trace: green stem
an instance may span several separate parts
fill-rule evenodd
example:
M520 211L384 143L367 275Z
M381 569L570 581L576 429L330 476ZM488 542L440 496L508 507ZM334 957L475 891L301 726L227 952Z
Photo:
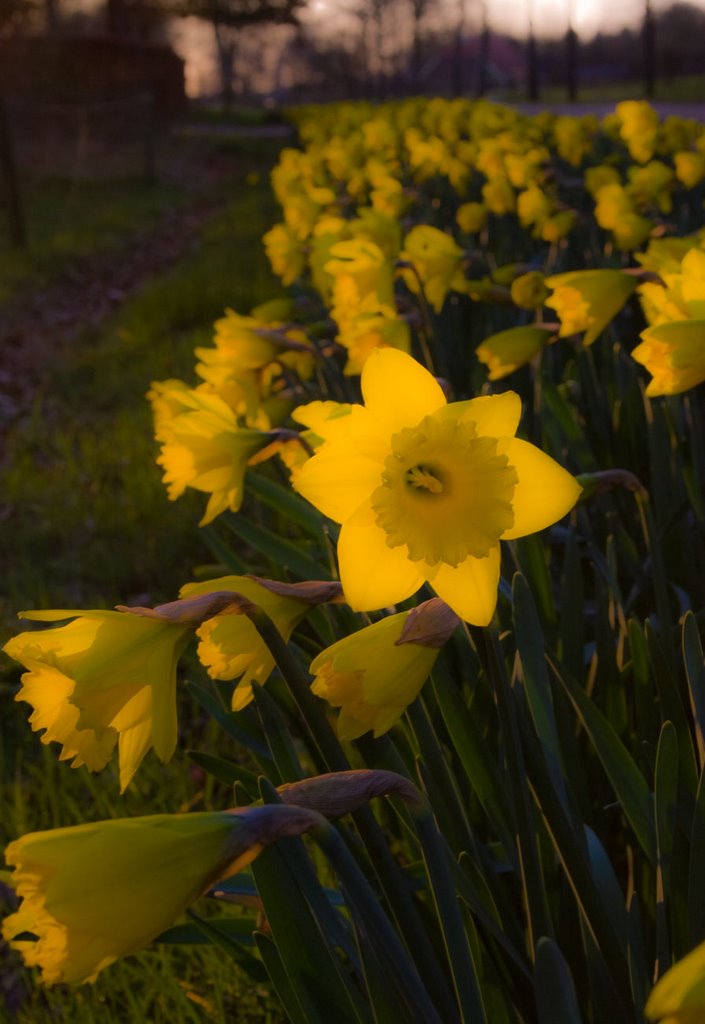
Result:
M390 852L384 835L370 807L362 807L352 815L397 926L447 1022L455 1019L454 1002L435 950L426 931L402 872ZM311 692L309 677L294 657L272 621L260 607L245 601L241 609L248 617L267 646L291 692L313 741L329 771L345 771L350 769L350 764L324 713L323 706Z
M526 770L521 744L514 700L498 647L497 636L489 629L482 630L483 644L477 647L483 654L487 672L495 692L501 731L503 735L508 778L515 821L515 835L527 916L527 940L530 959L534 961L536 943L541 936L553 937L553 929L547 904L536 834L536 827L526 780Z
M430 998L415 966L405 950L360 869L338 833L332 825L322 825L311 831L311 835L333 866L340 880L350 904L364 926L364 931L374 945L379 956L386 960L391 968L399 995L408 1005L414 1020L422 1021L426 1024L441 1024L449 1018L441 1018Z
M423 855L449 962L460 1012L463 1024L474 1022L487 1024L475 966L468 945L468 940L453 881L453 867L450 853L439 834L430 810L428 808L413 814L418 835L422 844Z

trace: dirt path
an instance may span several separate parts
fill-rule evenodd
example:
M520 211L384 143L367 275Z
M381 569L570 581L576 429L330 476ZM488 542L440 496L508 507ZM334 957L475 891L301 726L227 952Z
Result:
M180 260L198 241L203 224L227 201L227 192L221 184L238 169L235 162L227 158L214 161L211 156L207 169L191 201L167 211L156 223L126 239L124 246L74 258L63 273L48 282L26 289L0 309L0 459L3 440L11 426L31 409L36 394L42 387L56 351L72 343L82 330L99 326L110 313L151 279L163 273Z

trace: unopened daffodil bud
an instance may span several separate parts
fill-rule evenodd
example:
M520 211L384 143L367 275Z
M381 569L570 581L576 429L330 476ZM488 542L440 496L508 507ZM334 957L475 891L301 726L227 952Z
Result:
M518 277L511 282L510 291L511 298L515 305L524 309L536 309L541 307L550 294L550 289L546 286L544 274L539 271L531 271Z

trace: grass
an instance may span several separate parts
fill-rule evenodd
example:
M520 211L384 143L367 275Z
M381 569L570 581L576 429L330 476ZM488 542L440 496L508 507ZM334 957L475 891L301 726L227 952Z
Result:
M124 247L135 233L151 226L168 210L188 202L190 190L175 182L150 182L140 179L81 181L54 178L26 183L23 188L23 202L29 246L23 251L11 250L4 216L0 218L0 302L8 299L22 286L34 285L66 270L67 264L95 253Z
M228 305L244 312L278 292L259 240L275 216L265 172L253 186L240 173L230 183L230 198L203 228L197 248L165 274L149 282L99 329L84 330L71 346L54 352L46 383L31 412L9 435L0 482L3 523L0 538L4 583L0 611L0 643L17 630L16 610L33 607L108 607L120 602L156 602L172 598L195 564L211 560L196 525L204 502L194 492L172 505L167 499L158 467L146 391L152 380L176 376L195 383L193 347L212 342L212 323ZM27 726L27 705L14 703L20 667L4 659L0 671L0 692L5 710L0 728L0 844L29 831L110 817L232 806L232 790L208 778L192 764L184 750L213 743L210 721L185 696L181 697L181 731L176 758L165 767L149 754L130 790L121 798L113 767L96 777L56 762L56 748L45 748ZM0 992L19 999L18 1024L46 1024L62 1017L76 1024L111 1024L118 1019L159 1024L230 1020L279 1024L284 1018L268 987L253 983L227 956L211 947L154 947L105 971L94 985L74 991L61 986L46 990L37 984L16 955L0 947ZM35 214L47 235L28 262L52 272L62 246L73 255L113 244L112 231L148 218L175 195L169 188L162 198L116 183L112 207L108 185L96 186L92 223L74 224L72 238L51 237L48 215ZM271 146L254 161L264 173L274 153Z
M144 396L152 380L178 377L195 383L193 347L211 343L213 322L229 305L243 312L277 292L260 244L260 236L273 215L264 182L251 187L240 180L231 201L205 226L198 249L162 277L150 283L98 331L85 331L50 369L45 391L37 397L33 413L7 441L7 467L2 476L4 527L0 536L0 563L6 566L4 598L0 606L0 624L21 607L58 606L85 607L139 597L159 599L173 595L193 564L209 557L196 529L202 502L193 492L172 506L167 499L155 462L156 448L152 435L150 411Z
M705 91L705 75L685 75L672 78L660 78L655 81L655 93L651 101L674 102L701 102ZM577 101L582 104L611 102L615 103L625 99L646 98L643 78L635 81L607 83L588 85L579 83ZM539 102L563 103L568 101L566 86L550 85L541 88ZM493 98L503 102L526 101L525 91L500 91Z

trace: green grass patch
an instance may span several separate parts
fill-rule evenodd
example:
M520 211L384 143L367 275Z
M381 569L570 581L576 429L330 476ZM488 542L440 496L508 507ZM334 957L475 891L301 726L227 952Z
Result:
M671 78L658 78L655 83L654 94L650 101L700 103L705 90L705 75L684 75ZM587 85L578 83L578 102L582 104L594 102L611 102L616 103L626 99L636 99L645 98L645 84L643 78L631 81L595 84ZM540 102L567 102L567 90L565 86L551 85L540 88ZM494 98L504 102L526 101L525 90L499 91Z
M3 598L0 602L0 643L19 629L15 613L24 608L110 606L118 602L157 602L174 597L194 564L212 559L197 528L204 500L193 491L172 505L168 500L155 459L157 453L146 392L152 380L177 376L195 384L193 347L211 343L213 322L228 305L244 311L278 292L259 240L275 216L265 176L253 187L239 178L231 184L231 198L203 228L198 245L170 271L148 283L99 329L84 330L71 345L53 353L45 385L32 411L9 435L1 479L0 563L4 568ZM0 731L0 845L28 831L108 818L232 806L232 790L196 769L184 752L189 748L207 749L214 742L213 725L185 694L180 696L182 726L176 757L166 766L149 754L128 793L120 797L115 764L96 777L57 761L57 746L45 747L27 725L28 705L14 702L21 668L4 658L0 671L0 694L5 710ZM226 955L210 946L153 947L101 974L94 986L43 988L7 948L0 957L4 991L19 996L18 1024L48 1024L62 1017L78 1024L110 1024L118 1020L154 1024L229 1021L279 1024L285 1019L269 987L252 982ZM46 269L55 266L48 253L77 255L93 246L110 247L139 205L134 188L124 192L118 182L111 207L108 189L96 188L93 225L75 223L72 236L50 242L46 209ZM145 190L141 200L145 221L166 201ZM198 913L240 913L202 900Z
M78 181L57 178L31 182L23 187L23 205L27 225L28 245L26 251L11 250L5 217L0 217L0 301L6 300L21 286L34 285L66 270L68 263L101 251L124 248L136 233L153 225L165 212L186 202L190 196L189 189L173 181L150 182L138 179Z
M7 566L1 615L6 627L17 609L41 606L100 607L137 596L157 600L171 598L195 562L210 559L196 525L202 512L202 498L193 491L173 505L168 501L155 460L157 452L146 394L151 381L176 377L195 383L193 346L211 344L213 322L229 305L243 312L278 292L259 240L274 216L264 182L256 186L237 185L232 199L204 228L198 247L167 274L149 283L98 331L86 331L51 365L44 393L38 396L32 416L8 439L7 465L2 475L3 530L0 535L0 562Z

